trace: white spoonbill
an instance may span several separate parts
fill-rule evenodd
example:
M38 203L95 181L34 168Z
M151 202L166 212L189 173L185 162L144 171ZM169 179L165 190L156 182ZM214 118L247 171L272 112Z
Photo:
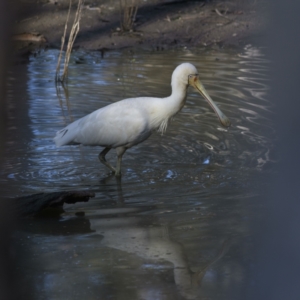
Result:
M192 85L207 101L217 115L222 125L226 127L230 126L230 121L221 111L209 96L201 82L199 81L197 69L191 63L182 63L173 71L171 83L172 88L172 92L170 96L163 98L146 97L130 98L105 106L74 122L56 133L54 140L57 146L77 144L105 147L98 157L101 162L118 176L121 176L121 167L122 157L126 150L142 142L148 138L155 129L163 133L166 130L169 119L179 112L185 104L187 95L187 88ZM116 149L118 159L116 169L106 161L105 156L112 148Z

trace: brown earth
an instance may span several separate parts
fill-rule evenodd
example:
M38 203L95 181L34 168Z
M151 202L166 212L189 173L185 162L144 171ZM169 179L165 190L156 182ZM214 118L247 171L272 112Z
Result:
M266 5L263 0L237 0L229 1L215 0L211 1L145 0L140 2L133 30L124 33L120 28L120 9L119 0L93 0L93 3L85 1L80 24L80 30L76 40L74 46L91 50L108 49L119 49L127 47L142 48L153 50L159 50L171 48L183 47L242 45L253 36L260 34L266 28ZM17 9L17 21L14 29L16 45L19 50L30 47L36 48L39 44L54 48L59 48L65 25L70 0L20 0ZM68 29L70 29L77 6L77 1L73 1L70 20Z

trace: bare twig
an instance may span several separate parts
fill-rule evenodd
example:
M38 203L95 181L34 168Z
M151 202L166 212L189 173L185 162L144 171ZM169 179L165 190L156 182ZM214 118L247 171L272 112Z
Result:
M139 4L139 0L119 0L120 6L120 19L121 27L123 31L128 31L132 29L136 16Z
M56 71L56 81L62 81L62 82L67 78L68 66L69 61L74 42L79 31L80 27L80 23L82 7L83 7L84 0L78 0L78 4L77 9L73 23L69 37L69 38L65 55L63 72L61 77L59 79L59 72L62 53L64 45L67 28L67 25L69 18L72 0L70 0L69 10L68 15L66 22L64 34L62 38L62 44L58 61L58 63Z
M226 18L227 19L229 18L225 16L228 10L227 8L226 10L223 14L216 8L215 7L215 12L220 16Z
M61 46L60 53L58 59L58 61L56 69L56 83L59 79L59 75L61 59L64 46L65 40L67 29L67 25L69 20L70 12L71 8L72 0L70 0L68 12L67 19L65 24L64 33L61 39Z
M64 69L61 78L62 82L66 78L68 69L68 65L70 57L70 56L75 40L80 28L80 23L82 7L84 0L78 0L78 4L76 13L72 27L69 38L66 52L64 64Z

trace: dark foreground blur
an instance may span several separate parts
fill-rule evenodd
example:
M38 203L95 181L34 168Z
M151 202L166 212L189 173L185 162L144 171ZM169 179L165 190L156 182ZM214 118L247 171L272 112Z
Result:
M272 20L269 32L269 51L271 62L271 87L270 98L277 107L277 114L274 118L280 138L277 143L278 156L280 160L277 174L270 178L270 188L268 192L268 212L259 230L263 229L257 241L257 267L253 271L252 278L254 286L249 286L248 299L300 299L300 289L299 285L300 279L300 241L299 237L300 223L300 204L299 197L300 193L299 178L300 163L299 156L300 137L299 132L299 114L300 104L299 97L300 59L299 55L300 45L299 36L294 34L296 29L300 27L300 20L298 14L300 7L300 3L291 0L287 1L276 0L269 3L272 14Z
M1 242L0 253L0 291L1 299L16 299L13 295L16 282L14 280L15 276L11 273L13 260L12 255L11 242L10 238L12 231L13 216L8 211L7 202L3 200L0 193L0 238ZM9 51L9 38L10 34L12 13L8 1L0 1L0 78L0 169L1 167L4 141L5 115L6 106L4 94L5 94L5 83L7 67L7 59Z

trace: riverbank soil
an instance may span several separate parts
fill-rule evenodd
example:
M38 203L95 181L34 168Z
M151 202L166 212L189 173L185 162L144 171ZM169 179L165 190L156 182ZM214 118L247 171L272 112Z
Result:
M218 45L241 45L252 36L260 34L267 27L266 3L262 0L240 0L224 1L218 0L206 1L150 0L139 1L138 9L132 30L125 32L121 29L120 20L120 0L95 0L91 2L85 1L80 22L80 30L73 48L84 48L90 50L113 49L120 49L128 47L158 50L180 47L192 47ZM34 47L41 45L53 48L59 48L64 29L69 7L69 0L19 0L13 38L17 49ZM70 30L77 7L77 1L73 1L68 29Z

